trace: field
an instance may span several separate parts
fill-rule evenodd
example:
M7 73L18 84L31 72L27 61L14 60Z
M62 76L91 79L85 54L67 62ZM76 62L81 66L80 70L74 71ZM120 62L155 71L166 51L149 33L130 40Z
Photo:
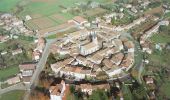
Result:
M94 17L94 16L102 14L106 12L107 10L100 8L93 8L95 9L86 10L88 11L84 12L84 16L90 17Z
M14 67L10 67L2 70L0 70L0 81L7 78L12 76L18 73L19 72L19 68L15 66Z
M17 10L15 9L20 9L22 8L24 10L20 10L17 14L17 16L23 19L25 19L25 18L28 14L32 19L27 22L26 23L27 26L34 30L40 30L46 28L51 27L62 24L73 18L73 17L77 15L76 13L76 15L71 14L70 10L71 11L73 7L79 7L81 3L86 3L89 1L87 0L0 0L0 11L8 12L12 12ZM86 10L88 11L86 12L84 13L88 15L86 16L93 16L100 13L105 12L104 10L99 8L99 9ZM110 0L92 0L99 3L106 3L112 1ZM19 8L15 7L19 4ZM82 15L80 14L78 14L78 15Z
M0 12L12 12L12 10L16 7L17 3L21 1L22 0L0 0Z
M168 80L167 82L162 85L161 88L161 92L167 96L169 99L170 97L170 84Z
M18 91L20 90L16 91L12 91L4 94L0 97L0 100L22 100L23 94L24 96L24 91Z
M159 33L161 34L154 34L151 38L151 40L155 43L166 43L170 42L170 36L168 35L163 34Z
M31 25L31 29L37 30L35 29L41 30L41 29L50 27L62 24L65 22L66 22L71 19L76 15L71 14L70 12L73 6L74 7L75 7L82 3L89 1L87 0L53 0L32 0L25 6L23 11L19 13L19 17L23 19L25 19L25 16L30 15L32 19L25 24L30 27ZM105 12L105 10L103 9L98 8L96 9L88 10L88 11L84 13L88 15L86 16L93 16L97 14ZM109 1L111 0L93 0L100 3L104 3Z

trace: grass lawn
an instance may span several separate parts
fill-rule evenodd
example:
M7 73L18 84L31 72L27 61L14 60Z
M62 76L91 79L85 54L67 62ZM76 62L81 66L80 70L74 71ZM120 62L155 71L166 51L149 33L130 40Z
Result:
M0 70L0 81L14 75L18 73L19 72L19 68L15 66L14 67L10 67L2 70Z
M0 98L0 100L22 100L22 98L25 92L23 91L16 90L18 91L13 91L3 94L2 95Z
M0 50L3 49L4 49L5 45L5 43L0 43Z
M166 18L170 18L170 12L169 12L165 14L164 17Z
M155 43L166 43L170 42L170 36L164 34L158 33L160 34L154 34L151 38L151 40Z
M124 85L123 85L122 89L125 100L132 100L132 96L133 97L131 92L128 86Z
M161 92L163 92L169 99L170 97L170 82L168 82L164 83L161 87Z
M3 12L11 12L12 10L13 9L14 9L19 1L22 1L20 0L0 0L0 11Z

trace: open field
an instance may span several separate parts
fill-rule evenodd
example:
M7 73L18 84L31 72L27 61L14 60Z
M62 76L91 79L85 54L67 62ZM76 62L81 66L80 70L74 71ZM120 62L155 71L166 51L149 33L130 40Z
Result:
M22 100L24 98L22 98L25 92L23 91L16 90L18 91L13 91L3 94L0 98L0 100Z
M166 35L161 33L159 34L154 34L151 38L151 40L155 43L166 43L170 42L170 36L168 35Z
M84 16L90 17L94 17L94 16L102 14L106 12L107 10L100 8L93 8L95 9L86 10L88 11L84 12Z
M170 97L170 81L169 81L165 83L161 86L161 92L167 96L169 99Z
M22 0L0 0L0 12L12 12L12 8L13 9L16 7L17 3L21 1Z
M76 15L72 15L70 12L70 9L71 11L72 7L75 7L82 3L87 2L89 1L87 0L53 0L32 0L25 6L23 11L19 13L19 17L23 19L25 19L25 16L30 15L32 19L28 22L25 24L29 27L30 26L34 26L30 28L33 29L35 29L33 30L40 29L50 27L57 25L62 24L73 18ZM85 12L85 16L87 13L87 16L93 16L97 14L99 14L105 12L105 10L100 8L96 8L98 9L87 10L89 11ZM100 3L103 3L111 1L112 0L93 0ZM48 23L45 21L41 21L41 22L39 21L43 19L46 20L48 17ZM53 21L53 26L52 24Z
M7 69L0 70L0 81L7 78L12 76L18 73L19 71L19 67L13 66L14 67L5 68Z
M38 29L44 29L45 28L51 27L57 24L53 21L46 17L38 18L37 19L29 20L27 23L28 25L30 25L29 27L31 27L34 28L37 27ZM30 25L31 24L31 25Z

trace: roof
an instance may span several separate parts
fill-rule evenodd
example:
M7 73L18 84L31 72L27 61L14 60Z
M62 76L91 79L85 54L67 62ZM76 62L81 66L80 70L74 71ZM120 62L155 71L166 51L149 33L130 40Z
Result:
M51 95L60 95L61 94L62 86L63 88L62 84L56 84L56 86L51 86L49 89Z
M86 60L86 58L82 56L78 56L77 55L76 60L79 60L85 62Z
M49 65L53 68L59 69L57 68L61 67L64 67L66 65L62 64L64 63L60 61L58 62L57 62L53 64Z
M90 84L80 84L80 88L83 89L92 89L92 85Z
M87 19L84 18L80 16L77 16L73 18L73 20L79 23L87 22Z
M88 33L88 30L87 29L84 29L71 33L70 34L71 37L81 37L79 36L84 35Z
M109 68L110 68L114 65L113 64L109 59L105 59L102 61L105 66Z
M92 55L94 56L89 57L89 60L92 62L96 63L99 62L100 64L103 59L103 57L96 53L97 54Z
M22 76L23 82L30 82L31 78L31 76L24 76L23 78Z
M117 53L117 54L112 56L111 60L113 63L117 63L122 61L124 56L124 54L122 53Z
M36 64L34 63L27 63L23 64L20 64L19 67L20 70L35 70L36 68Z
M82 46L81 47L87 50L95 47L99 45L95 44L97 43L91 42L87 44Z
M71 57L66 59L63 61L63 64L69 64L74 61L74 58Z
M134 48L134 43L131 41L127 41L123 43L125 44L124 45L128 47L129 48Z
M92 86L94 90L99 89L110 89L110 85L108 84L97 84L99 85L94 85Z
M146 77L145 80L147 82L153 82L154 81L152 77Z
M63 80L61 80L60 84L56 84L55 86L50 86L49 90L51 95L59 95L63 92L65 92L65 81Z
M114 39L113 41L115 45L120 46L122 45L122 41L119 39Z
M21 52L22 52L22 49L20 48L17 49L12 51L12 53Z

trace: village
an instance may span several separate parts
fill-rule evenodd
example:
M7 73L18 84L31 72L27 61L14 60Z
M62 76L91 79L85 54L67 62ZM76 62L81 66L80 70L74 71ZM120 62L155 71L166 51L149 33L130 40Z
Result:
M144 1L140 0L136 3L124 3L113 0L115 4L119 6L119 9L112 11L113 9L109 8L109 12L102 12L92 17L87 17L83 15L78 15L57 26L53 26L48 23L42 23L28 15L26 15L24 20L10 13L0 13L0 47L0 62L0 68L5 74L5 69L15 68L16 73L0 78L0 94L13 90L22 90L27 91L25 98L30 95L30 98L39 97L31 93L40 93L35 89L42 87L47 89L48 93L41 93L50 100L66 100L71 94L73 100L76 98L81 99L90 99L94 92L104 95L103 100L117 99L124 100L131 100L134 94L136 98L154 100L156 99L158 94L157 92L158 80L154 77L155 71L152 69L146 70L145 67L150 66L155 66L149 56L155 54L155 50L160 53L164 48L168 48L168 44L152 42L152 37L162 32L161 27L169 27L169 19L160 17L169 12L169 7L165 4L162 6L155 3L159 3L159 1L149 0ZM108 9L106 5L101 5L94 2L90 2L90 7L93 9ZM153 13L149 12L150 10L161 7L161 11ZM44 87L39 84L49 84L48 86L44 85ZM160 16L155 14L163 14ZM35 23L37 27L33 27ZM48 81L52 79L54 81Z

